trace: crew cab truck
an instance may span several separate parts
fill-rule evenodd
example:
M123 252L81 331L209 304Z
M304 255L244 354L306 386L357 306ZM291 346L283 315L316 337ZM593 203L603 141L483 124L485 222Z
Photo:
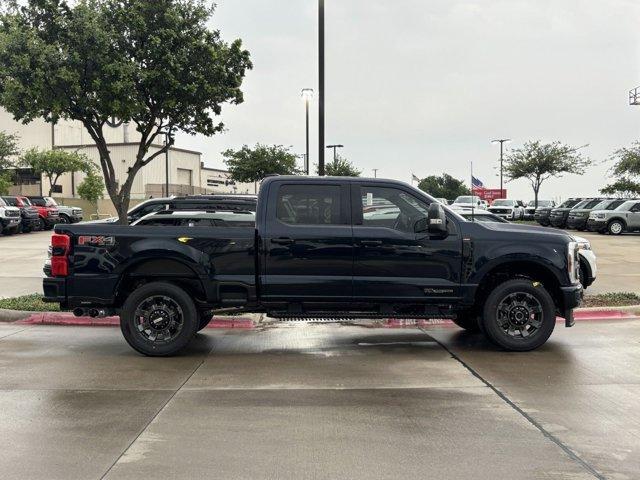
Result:
M122 226L105 224L57 225L52 239L51 276L44 279L45 299L79 315L119 314L124 337L136 351L153 356L171 355L184 348L198 330L205 327L214 311L261 312L283 319L404 317L409 318L449 318L465 329L482 331L492 341L507 350L524 351L537 348L549 338L556 324L556 315L566 318L565 326L573 326L572 309L580 303L582 292L578 274L578 252L576 242L566 233L538 227L470 222L412 186L392 180L332 177L318 178L277 176L264 179L259 193L255 227ZM396 215L375 215L376 210L396 209Z

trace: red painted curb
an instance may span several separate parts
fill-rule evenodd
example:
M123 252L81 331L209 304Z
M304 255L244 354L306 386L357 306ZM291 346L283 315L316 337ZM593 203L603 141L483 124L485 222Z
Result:
M103 318L77 317L70 313L64 312L45 312L34 314L27 318L16 322L16 324L31 325L87 326L117 327L120 323L120 319L116 316ZM590 310L575 312L574 317L576 321L603 321L638 318L632 313L619 310ZM383 328L398 328L425 327L437 325L453 325L452 320L440 319L397 319L392 318L380 321L379 326ZM252 329L256 327L253 319L240 317L214 317L206 328L223 329ZM564 322L563 318L558 318L557 322Z
M81 317L76 317L72 314L63 312L46 312L34 314L27 318L16 322L16 324L31 325L46 325L69 326L90 326L115 327L120 325L120 318L116 316L103 318ZM240 318L214 317L206 328L231 329L250 329L254 328L254 324L252 320L248 318Z

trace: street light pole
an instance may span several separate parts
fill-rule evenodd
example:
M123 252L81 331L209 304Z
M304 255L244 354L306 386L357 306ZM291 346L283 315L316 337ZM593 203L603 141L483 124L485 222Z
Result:
M345 146L341 144L336 144L334 145L327 145L326 149L333 149L333 162L334 166L336 165L337 161L337 148L342 148Z
M503 186L503 151L504 143L510 142L512 140L510 139L496 139L491 141L493 142L491 143L500 143L500 198L502 198Z
M310 156L309 155L309 129L310 125L309 116L309 105L310 101L313 97L313 89L309 88L302 89L302 96L305 101L305 111L306 133L306 150L304 168L306 175L309 175Z
M374 178L377 178L377 171L380 169L375 168L371 170L374 172Z
M319 176L325 176L325 159L324 155L325 145L325 61L325 33L324 10L324 0L319 0L318 6L319 36L319 93L319 147L318 170Z

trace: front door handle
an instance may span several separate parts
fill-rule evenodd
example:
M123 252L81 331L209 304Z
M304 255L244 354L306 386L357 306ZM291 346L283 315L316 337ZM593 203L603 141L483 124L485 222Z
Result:
M271 243L279 245L289 245L294 243L294 239L287 237L280 237L278 238L273 238L271 239Z
M380 246L383 244L382 240L362 240L358 243L363 246Z

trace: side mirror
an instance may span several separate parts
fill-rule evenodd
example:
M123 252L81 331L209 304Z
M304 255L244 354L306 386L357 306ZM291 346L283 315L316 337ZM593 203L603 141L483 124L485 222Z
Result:
M444 237L448 235L446 215L441 204L435 202L430 204L427 218L423 218L417 221L414 229L416 233L424 232L428 232L429 234Z

